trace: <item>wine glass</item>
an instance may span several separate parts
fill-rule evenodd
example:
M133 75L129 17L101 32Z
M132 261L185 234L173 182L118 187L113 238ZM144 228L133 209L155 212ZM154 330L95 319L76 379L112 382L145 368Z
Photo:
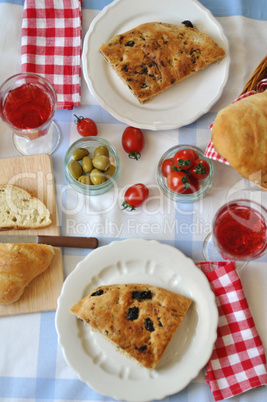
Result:
M238 263L237 269L242 269L246 265L248 261L261 257L267 250L267 210L260 204L251 200L245 199L238 199L224 204L217 212L213 220L212 227L212 232L208 234L203 243L203 254L206 261L229 260L233 260Z
M29 155L46 153L51 154L58 146L60 139L60 131L58 127L52 120L57 107L57 96L55 90L48 80L37 74L31 73L20 73L9 78L1 85L0 90L1 99L0 108L0 114L2 119L13 132L13 141L16 148L22 155Z

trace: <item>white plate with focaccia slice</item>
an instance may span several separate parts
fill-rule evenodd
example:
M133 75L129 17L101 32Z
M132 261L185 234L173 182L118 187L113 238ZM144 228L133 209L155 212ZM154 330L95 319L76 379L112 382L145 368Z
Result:
M192 260L188 258L175 247L154 241L139 239L130 239L122 241L117 241L93 251L82 261L75 268L65 281L59 298L56 314L56 327L59 341L65 358L70 367L77 373L78 377L98 393L118 400L135 401L147 401L155 399L161 399L178 392L197 376L210 357L217 334L218 313L213 293L205 276ZM88 296L95 296L99 291L93 291L100 286L105 292L105 287L113 284L147 284L153 287L159 287L180 295L193 301L156 367L152 371L139 365L133 360L118 351L116 347L99 333L91 329L90 325L85 324L71 312L72 307L81 300ZM166 317L161 317L158 323L153 321L155 325L166 325Z
M92 22L84 40L82 59L84 77L91 92L103 108L120 121L139 128L155 130L172 129L186 125L193 122L209 110L219 98L227 81L230 62L228 44L227 40L219 23L205 7L195 0L137 0L133 2L129 0L116 0L103 9ZM166 31L161 35L160 31L164 26L156 26L159 22L184 29L183 21L192 21L195 35L208 35L225 53L222 60L205 66L199 64L199 44L192 38L193 50L188 41L194 31L186 27L189 34L184 42L182 38L178 47L172 41L174 34L166 40ZM123 34L147 23L155 23L151 30L142 32L142 38L147 37L151 38L151 31L156 32L155 41L148 41L139 44L131 38L123 44L127 62L121 66L112 59L111 64L106 62L99 50L102 45L110 41L114 36ZM145 99L142 94L150 87L159 86L163 79L163 92L158 91L159 95ZM140 98L135 96L133 92L127 87L132 85L135 78L140 81ZM203 38L200 40L203 52L207 43ZM112 51L109 56L116 54L119 62L120 52L117 48L116 53ZM151 81L142 82L144 76ZM178 69L182 70L182 74L177 73ZM140 61L145 51L144 60ZM122 74L127 77L122 80ZM159 49L163 53L158 55ZM188 66L189 61L194 62ZM179 59L175 59L178 53ZM125 58L124 53L121 60ZM180 80L185 75L185 79ZM128 58L131 54L132 59Z

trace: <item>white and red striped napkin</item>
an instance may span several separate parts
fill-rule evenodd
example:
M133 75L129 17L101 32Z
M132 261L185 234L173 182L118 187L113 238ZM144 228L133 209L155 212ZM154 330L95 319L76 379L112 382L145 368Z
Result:
M249 308L243 289L242 284L236 270L234 262L209 262L197 263L208 279L215 296L219 314L219 320L217 332L218 337L215 343L211 357L206 367L206 382L209 386L216 402L242 393L252 388L262 386L267 384L267 373L266 358L264 349Z
M22 23L21 52L21 72L33 72L41 75L48 79L54 87L58 96L58 108L63 109L71 109L75 106L80 106L81 86L81 62L82 20L81 0L25 0Z
M204 155L210 159L212 159L223 163L229 165L229 162L223 157L218 154L215 149L213 144L212 139L211 139L208 145L204 154ZM241 95L236 99L231 103L234 103L242 99L255 94L258 93L265 91L267 87L267 79L262 79L257 85L255 90L252 90L245 93ZM213 124L211 124L209 128L212 129Z

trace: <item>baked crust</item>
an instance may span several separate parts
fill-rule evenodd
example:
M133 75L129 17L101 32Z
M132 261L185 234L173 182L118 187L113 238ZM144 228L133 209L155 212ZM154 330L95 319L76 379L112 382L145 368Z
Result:
M99 50L106 60L113 68L119 77L125 82L141 104L149 101L155 96L167 88L189 76L207 67L209 64L220 61L225 55L225 51L209 36L193 28L171 24L158 22L152 22L137 26L137 27L124 33L117 35L101 46Z
M86 297L71 307L71 312L88 324L95 330L99 332L107 338L118 347L118 350L127 356L133 358L140 364L149 369L154 369L160 359L173 336L183 319L192 302L193 301L183 296L161 288L148 285L138 284L126 284L124 285L117 285L101 286L95 289Z
M213 125L212 132L212 139L214 147L219 155L227 159L229 163L239 174L255 183L267 191L267 91L252 95L242 99L224 108L218 113Z
M54 248L52 246L39 244L30 244L23 243L19 244L13 243L0 243L0 304L5 305L13 303L18 300L24 292L27 285L37 276L44 272L49 266L55 254Z

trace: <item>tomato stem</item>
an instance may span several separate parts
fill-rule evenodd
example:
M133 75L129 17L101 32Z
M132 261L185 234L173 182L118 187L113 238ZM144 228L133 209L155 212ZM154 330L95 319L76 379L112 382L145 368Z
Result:
M132 206L125 201L122 203L122 208L123 210L129 207L130 209L130 211L135 210L135 207Z
M172 166L171 169L175 171L180 171L183 169L179 168L175 167L177 166Z
M185 175L182 179L183 186L186 191L189 187L190 185L190 182L189 182L187 177Z
M207 174L206 173L206 169L205 166L204 166L199 163L199 164L195 166L196 174L203 175Z
M192 164L191 160L187 159L186 160L180 159L178 160L179 166L180 168L184 168L190 166Z
M77 120L76 119L75 124L77 124L82 120L85 118L83 116L79 116L78 118L78 116L74 114L74 116L75 116Z
M128 152L130 153L128 155L130 159L134 159L138 160L141 156L141 153L136 151L132 152Z

